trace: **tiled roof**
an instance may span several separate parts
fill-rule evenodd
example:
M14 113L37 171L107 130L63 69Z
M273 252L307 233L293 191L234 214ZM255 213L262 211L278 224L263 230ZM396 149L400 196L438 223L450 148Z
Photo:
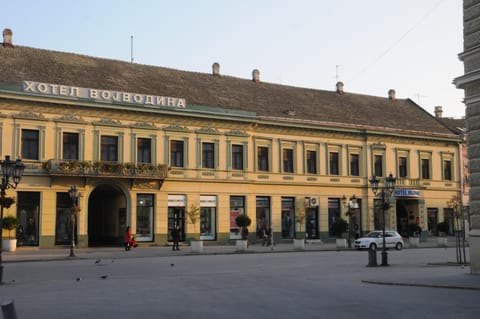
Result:
M332 91L310 89L262 82L228 76L217 77L210 74L183 71L161 67L145 65L88 56L20 46L10 48L0 47L0 84L21 84L23 80L127 92L185 98L188 105L214 106L223 108L256 112L259 116L301 121L335 123L347 126L357 126L382 130L386 129L396 131L411 131L426 135L431 134L452 134L448 129L410 99L399 99L391 100L386 97L378 97L346 92L342 94Z

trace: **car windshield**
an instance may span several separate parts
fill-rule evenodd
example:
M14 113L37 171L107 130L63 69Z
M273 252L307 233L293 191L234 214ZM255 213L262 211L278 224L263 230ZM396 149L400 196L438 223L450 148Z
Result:
M373 238L377 238L381 237L381 233L379 232L372 232L366 235L368 236L365 237Z

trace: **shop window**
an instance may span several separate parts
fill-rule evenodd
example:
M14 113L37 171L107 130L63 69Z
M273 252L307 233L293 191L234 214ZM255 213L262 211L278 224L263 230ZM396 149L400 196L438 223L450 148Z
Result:
M39 242L39 224L40 194L39 192L17 192L17 217L19 221L19 225L17 229L17 246L38 246Z
M39 130L33 130L23 129L21 139L21 151L23 159L38 160L39 158Z
M282 222L281 226L282 232L282 238L294 238L295 234L295 198L291 197L282 197L282 207L281 214Z
M173 140L171 141L170 142L170 165L174 167L184 167L184 141L177 140Z
M328 212L329 232L329 236L332 237L336 234L333 233L333 225L337 219L338 220L341 216L340 207L340 199L336 198L329 198L328 201Z
M268 227L271 225L270 204L270 197L266 197L260 196L256 198L256 223L257 227L256 230L257 238L263 238L263 233L262 231L263 227Z
M78 160L79 158L79 134L77 133L70 133L64 132L62 137L63 157L64 160Z
M117 162L118 160L118 137L116 136L101 136L101 161Z
M154 209L154 194L138 194L137 199L137 208L136 231L136 240L139 242L144 242L153 241L153 231Z
M147 138L138 138L137 141L137 163L151 163L152 161L152 153L151 149L152 143L151 139Z
M216 209L217 203L216 196L200 196L200 240L216 240Z
M308 150L306 154L307 158L307 173L312 174L317 174L317 152L315 151Z
M56 198L56 214L55 237L55 245L71 245L72 227L72 223L71 219L72 215L72 201L67 192L58 192ZM75 239L79 238L75 233ZM75 230L77 229L75 226ZM24 240L24 238L21 239Z
M236 223L236 217L240 215L245 213L245 197L241 196L230 196L230 239L241 239L241 231L237 224Z
M173 241L172 234L172 230L179 226L180 229L180 241L183 242L185 241L185 218L186 196L184 195L168 195L168 232L167 237L169 242Z

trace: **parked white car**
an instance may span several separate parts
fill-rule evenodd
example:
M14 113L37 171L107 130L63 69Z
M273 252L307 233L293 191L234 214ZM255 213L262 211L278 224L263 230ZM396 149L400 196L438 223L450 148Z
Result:
M382 231L372 231L364 237L359 238L355 240L355 248L360 249L370 249L375 250L383 247L383 242ZM386 247L394 248L397 250L401 250L404 246L404 242L402 238L398 232L390 230L385 230L385 239Z

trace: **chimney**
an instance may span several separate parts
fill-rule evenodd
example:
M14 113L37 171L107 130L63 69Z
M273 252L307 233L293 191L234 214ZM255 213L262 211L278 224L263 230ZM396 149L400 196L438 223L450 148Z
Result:
M12 36L13 34L11 29L6 28L6 29L3 30L3 46L6 47L12 48L14 47L12 43Z
M216 77L220 77L220 64L218 62L214 62L216 63L213 63L212 68L212 75Z
M388 92L388 98L393 101L396 99L396 93L394 89L390 89Z
M435 106L434 110L435 116L435 117L439 118L442 118L443 116L443 107L441 106Z
M341 95L344 94L344 86L343 82L340 81L336 83L336 92Z
M254 69L252 72L252 79L255 83L259 83L260 81L260 73L258 69Z

